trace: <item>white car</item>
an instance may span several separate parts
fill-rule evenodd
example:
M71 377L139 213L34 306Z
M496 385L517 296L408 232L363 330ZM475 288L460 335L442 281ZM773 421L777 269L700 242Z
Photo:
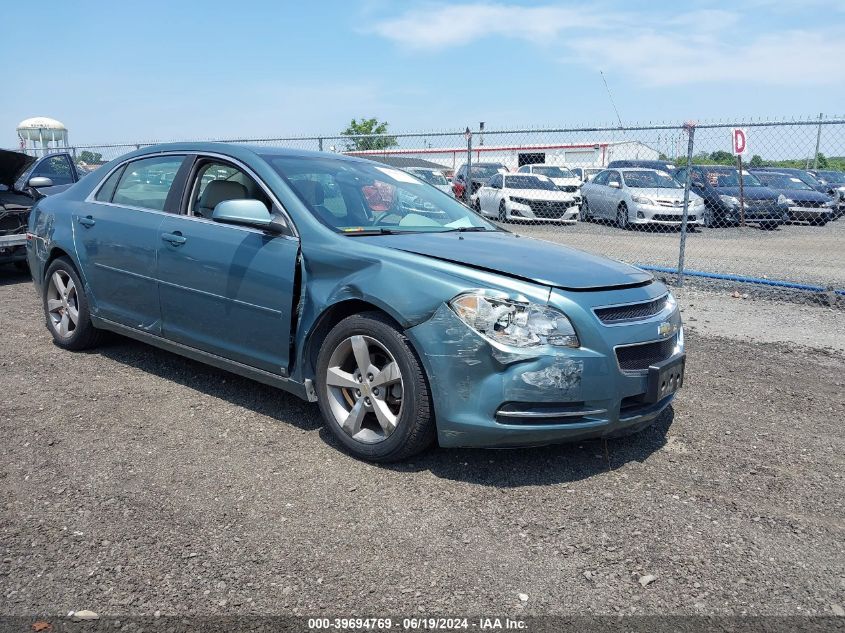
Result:
M605 169L602 167L575 167L570 170L583 182L586 182L590 180L599 173Z
M499 173L494 176L484 185L478 189L477 198L474 202L474 208L483 215L497 218L499 221L520 220L536 220L575 223L578 219L579 205L571 193L560 191L551 179L541 175L514 173L503 174Z
M520 167L517 173L526 173L545 176L552 180L559 190L568 193L573 194L573 197L578 198L578 204L580 204L580 195L579 190L582 184L581 178L567 168L562 166L543 164L529 164Z
M646 225L650 224L679 226L682 222L683 212L684 186L667 173L659 170L638 168L606 169L582 185L582 220L603 219L614 221L619 228L628 228L634 225ZM691 225L703 225L704 199L690 191L687 221Z
M450 184L444 175L442 171L433 168L415 167L407 167L405 171L434 186L438 189L452 196L454 195Z

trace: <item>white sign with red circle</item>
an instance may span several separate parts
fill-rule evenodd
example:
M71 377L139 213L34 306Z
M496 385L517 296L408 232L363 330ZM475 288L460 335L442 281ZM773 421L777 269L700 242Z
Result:
M744 128L734 128L731 130L732 146L732 153L737 156L744 155L747 150L747 134Z

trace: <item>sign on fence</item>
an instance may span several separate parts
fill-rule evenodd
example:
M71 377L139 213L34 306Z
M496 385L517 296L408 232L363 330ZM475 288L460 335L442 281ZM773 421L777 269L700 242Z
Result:
M745 129L741 128L734 128L731 130L732 138L732 153L737 156L741 156L744 155L747 149L747 135Z

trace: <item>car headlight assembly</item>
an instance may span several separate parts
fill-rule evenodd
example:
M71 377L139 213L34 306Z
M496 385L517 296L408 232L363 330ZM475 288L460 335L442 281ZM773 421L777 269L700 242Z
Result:
M649 205L654 206L654 201L647 197L636 195L632 195L632 199L634 203Z
M677 301L670 291L666 296L665 308L670 314L674 312L677 308Z
M737 197L726 195L720 195L719 198L727 205L733 207L739 207L739 201Z
M544 345L574 348L580 347L580 342L571 322L565 314L548 306L518 301L482 291L460 294L449 302L449 306L466 324L490 341L516 347L532 347Z

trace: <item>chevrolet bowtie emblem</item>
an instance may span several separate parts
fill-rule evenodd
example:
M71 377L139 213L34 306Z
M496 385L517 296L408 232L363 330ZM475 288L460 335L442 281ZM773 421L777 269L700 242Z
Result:
M672 334L675 330L675 326L669 322L662 322L658 327L658 335L662 337L666 337Z

